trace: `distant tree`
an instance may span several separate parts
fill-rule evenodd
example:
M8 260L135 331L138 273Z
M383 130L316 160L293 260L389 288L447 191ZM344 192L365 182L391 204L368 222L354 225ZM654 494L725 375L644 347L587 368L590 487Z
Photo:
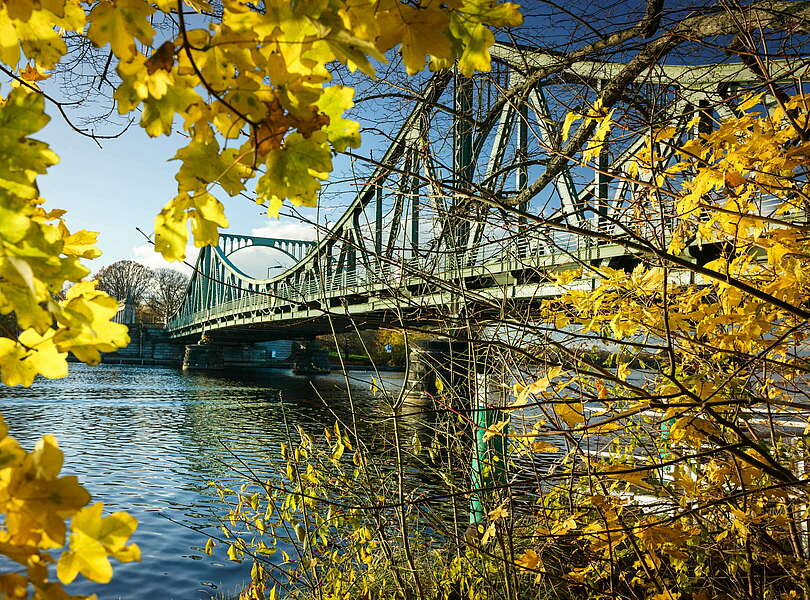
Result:
M130 298L136 306L146 300L153 284L153 273L151 269L139 263L129 260L121 260L101 269L94 277L98 281L97 288L116 298L119 302L123 302Z
M170 268L161 268L153 271L153 284L151 293L146 304L157 322L166 322L169 316L173 314L181 304L189 279L185 274Z

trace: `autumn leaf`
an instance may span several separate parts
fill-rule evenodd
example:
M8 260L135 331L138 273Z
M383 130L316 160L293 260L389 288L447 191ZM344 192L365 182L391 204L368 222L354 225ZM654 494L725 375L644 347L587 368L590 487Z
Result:
M354 92L352 88L341 86L331 86L326 88L316 104L319 110L328 117L329 121L326 130L328 140L337 152L344 152L347 147L356 148L360 146L359 123L343 118L342 114L354 106L352 99Z
M555 453L560 451L559 447L551 443L539 440L536 440L531 443L531 450L534 452L548 452Z
M483 441L486 442L499 435L502 435L502 431L509 425L510 419L506 419L498 422L487 427L483 434Z
M108 43L117 57L124 60L130 57L136 53L134 40L138 40L147 45L151 44L154 33L149 17L153 11L150 5L143 0L103 0L94 7L89 16L90 26L86 34L97 46L102 47Z
M618 464L612 464L600 469L608 478L624 481L645 489L653 489L653 486L645 480L650 476L649 470L645 468L635 469L632 465Z
M39 70L35 64L29 64L20 73L20 77L25 80L34 83L44 80L50 77L52 75L44 73Z
M574 428L584 422L584 406L582 402L560 402L553 405L555 413L567 424L569 428Z
M520 567L526 570L537 570L540 565L540 558L537 552L532 549L528 549L515 560L515 563Z
M503 518L507 518L509 516L509 512L507 508L502 504L497 507L489 512L488 516L491 521L496 521Z
M738 172L733 170L729 170L725 172L724 179L725 186L732 189L743 185L748 181Z
M399 2L388 1L381 3L381 10L378 17L378 23L380 34L376 41L377 48L384 52L396 45L401 44L402 60L408 74L412 75L424 69L426 56L435 56L441 58L452 56L452 44L447 34L450 21L448 12L437 7L418 7L400 4Z
M112 568L108 557L113 556L122 562L140 561L140 551L136 545L125 546L137 526L137 521L125 513L116 513L102 518L103 503L97 503L78 512L71 521L70 548L61 554L57 567L57 575L60 581L67 584L71 583L79 573L91 580L101 583L108 583L112 576Z
M154 74L158 70L162 70L167 72L171 71L174 64L174 59L175 47L172 41L166 41L154 52L150 58L145 61L146 72L150 75Z
M565 141L568 139L569 134L572 124L578 120L582 119L582 115L572 111L567 112L561 127L561 132L562 140Z

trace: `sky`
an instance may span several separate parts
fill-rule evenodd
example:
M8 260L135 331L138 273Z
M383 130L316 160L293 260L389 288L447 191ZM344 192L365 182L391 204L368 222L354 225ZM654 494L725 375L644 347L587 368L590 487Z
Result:
M151 245L138 228L149 235L153 232L154 217L176 192L175 172L179 164L169 160L184 142L181 136L149 138L136 122L120 138L102 141L101 149L94 141L71 130L52 105L45 108L52 117L51 123L35 137L50 144L62 160L39 179L40 191L48 207L67 209L67 224L73 230L85 229L99 232L98 245L104 254L87 265L94 271L121 259L136 260L151 267L170 266L151 250ZM314 239L314 229L294 218L268 219L263 208L244 198L229 198L220 192L230 223L227 232L294 239ZM267 265L278 263L277 257L269 257L266 250L257 249L234 256L235 263L254 276L266 276ZM539 23L554 16L554 30L561 36L577 38L572 29L582 26L578 21L564 26L555 10L554 15L532 14L526 3L527 22ZM347 190L346 198L341 198L321 217L334 221L353 195ZM117 115L111 121L97 126L105 132L115 131ZM188 261L193 262L197 250L190 246ZM189 268L174 262L173 267L190 273ZM639 4L634 0L618 3L626 7ZM42 86L47 89L51 84L57 92L54 81L46 81ZM600 0L608 3L616 11L615 0ZM375 147L375 142L366 142L364 148ZM337 163L338 171L347 165Z
M151 236L155 216L176 193L175 173L180 163L169 160L184 142L181 136L149 138L136 123L119 138L101 141L101 148L92 140L73 131L51 106L45 108L53 118L46 128L32 137L49 143L62 160L38 179L41 196L46 199L46 207L67 209L66 221L72 232L82 229L99 232L98 245L104 255L86 264L94 271L122 259L135 260L153 268L169 266L188 273L191 269L179 263L167 263L151 249L151 245L138 228ZM294 239L314 239L314 229L293 218L269 219L264 212L264 208L242 197L229 198L223 193L217 195L223 200L230 225L227 232ZM245 251L236 263L257 274L276 258L264 255L268 250ZM193 262L197 249L189 247L189 262Z

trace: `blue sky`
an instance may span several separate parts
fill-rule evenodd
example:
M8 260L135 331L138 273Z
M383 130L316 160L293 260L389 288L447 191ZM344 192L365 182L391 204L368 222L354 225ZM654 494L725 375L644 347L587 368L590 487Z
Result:
M49 143L62 160L38 180L41 194L49 208L62 208L68 211L66 218L71 231L83 229L100 232L98 244L104 255L87 264L94 271L120 259L134 259L153 267L166 265L149 248L149 244L136 228L151 234L155 216L166 202L176 194L175 172L179 164L169 160L185 140L180 136L149 138L136 123L119 138L101 141L101 148L92 140L73 131L51 106L46 108L52 119L46 128L33 137ZM231 232L291 238L312 236L311 230L293 219L270 220L263 214L264 208L244 198L229 198L224 194L218 194L225 204ZM171 266L183 268L175 263Z

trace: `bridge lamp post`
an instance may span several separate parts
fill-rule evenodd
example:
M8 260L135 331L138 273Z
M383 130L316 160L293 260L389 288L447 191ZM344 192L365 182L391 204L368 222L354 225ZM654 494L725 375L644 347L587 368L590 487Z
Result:
M267 274L266 278L269 279L271 270L281 268L284 266L279 263L278 264L270 266L267 267Z

